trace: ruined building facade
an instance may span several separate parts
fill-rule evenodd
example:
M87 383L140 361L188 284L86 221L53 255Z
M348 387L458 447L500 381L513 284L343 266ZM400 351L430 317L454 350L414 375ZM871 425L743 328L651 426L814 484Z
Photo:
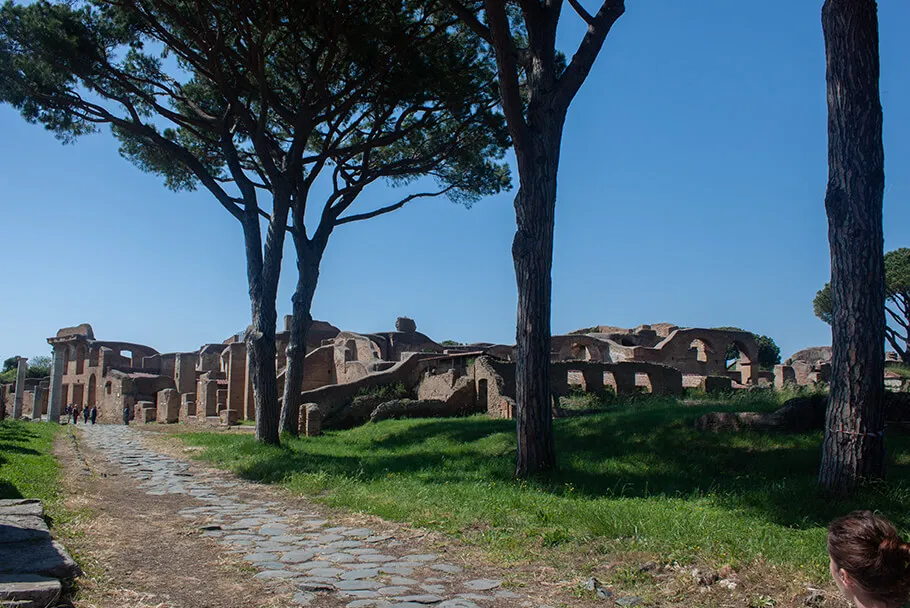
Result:
M309 415L312 426L343 427L384 416L413 412L449 414L479 412L506 418L514 416L514 346L489 344L443 346L420 332L412 320L399 317L395 331L362 334L341 330L318 320L309 333L303 383L302 429ZM48 341L54 352L51 378L21 383L21 416L57 420L66 404L99 408L99 422L120 422L125 407L138 421L231 423L256 419L245 345L238 334L189 352L161 353L149 346L126 342L97 340L90 324L62 329ZM667 323L627 329L600 326L552 337L551 383L554 400L571 392L630 394L638 392L680 395L687 386L714 390L770 384L775 376L758 370L758 349L752 334L743 331L682 328ZM392 405L373 402L363 396L389 385L399 387L410 397ZM284 331L277 334L277 380L283 389L290 318L286 318ZM736 347L740 358L730 367L726 358L729 344ZM13 391L10 384L3 394Z

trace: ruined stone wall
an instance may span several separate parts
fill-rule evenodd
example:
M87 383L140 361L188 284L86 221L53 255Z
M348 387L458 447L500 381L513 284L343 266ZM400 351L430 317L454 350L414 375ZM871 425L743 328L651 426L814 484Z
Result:
M499 360L489 357L479 357L473 367L473 375L475 382L475 391L478 408L482 408L486 404L486 412L492 417L510 419L514 417L515 399L515 370L514 363Z
M305 357L303 385L300 390L305 391L313 390L324 386L336 384L337 382L335 355L336 349L332 344L315 349Z
M301 403L315 403L319 408L326 422L346 405L350 403L355 396L372 388L400 383L404 385L407 390L414 390L421 378L425 367L424 359L429 356L414 355L403 361L398 363L389 369L384 371L372 374L349 383L325 386L318 389L302 392Z

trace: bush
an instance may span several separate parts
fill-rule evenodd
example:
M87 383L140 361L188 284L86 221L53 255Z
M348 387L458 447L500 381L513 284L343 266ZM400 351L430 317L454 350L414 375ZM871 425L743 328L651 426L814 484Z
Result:
M393 384L375 386L361 389L355 397L367 397L384 401L407 398L411 395L401 382Z

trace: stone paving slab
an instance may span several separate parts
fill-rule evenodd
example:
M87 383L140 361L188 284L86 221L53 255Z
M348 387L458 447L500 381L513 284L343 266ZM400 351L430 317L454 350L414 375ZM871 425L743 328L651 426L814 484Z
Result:
M160 453L143 441L141 432L128 426L98 425L81 429L85 441L135 480L147 495L164 497L170 494L185 494L199 501L200 506L181 509L176 514L194 523L206 537L220 543L226 551L236 553L258 571L254 576L269 585L293 585L299 590L292 596L295 604L305 606L324 598L332 598L332 605L350 608L426 608L483 608L509 599L509 605L525 608L546 608L516 593L500 589L502 581L489 578L473 578L460 566L443 561L440 555L412 551L400 540L364 527L357 528L335 525L316 512L287 508L279 502L251 499L242 500L234 493L246 483L207 471L191 471L188 462Z

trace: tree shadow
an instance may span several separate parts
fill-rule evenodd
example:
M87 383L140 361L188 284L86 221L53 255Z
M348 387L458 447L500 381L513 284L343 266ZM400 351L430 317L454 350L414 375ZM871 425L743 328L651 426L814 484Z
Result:
M906 491L900 484L872 484L850 499L835 499L820 492L816 480L820 463L822 434L703 433L695 430L694 422L701 414L718 409L716 404L692 405L650 405L644 401L633 406L618 407L607 413L555 421L559 470L528 483L533 489L576 499L671 497L675 498L704 497L716 505L785 526L798 528L819 527L840 514L858 508L881 509L902 527L910 527L910 515L904 506ZM371 482L395 474L416 476L423 484L439 486L452 483L495 482L511 483L515 456L515 421L477 417L461 419L429 419L371 425L318 438L301 439L279 448L263 449L247 438L256 457L243 460L235 470L246 478L277 483L296 473L343 476ZM898 429L888 429L889 479L910 479L910 434Z
M7 480L0 479L0 499L11 499L24 498L24 497L16 486Z

